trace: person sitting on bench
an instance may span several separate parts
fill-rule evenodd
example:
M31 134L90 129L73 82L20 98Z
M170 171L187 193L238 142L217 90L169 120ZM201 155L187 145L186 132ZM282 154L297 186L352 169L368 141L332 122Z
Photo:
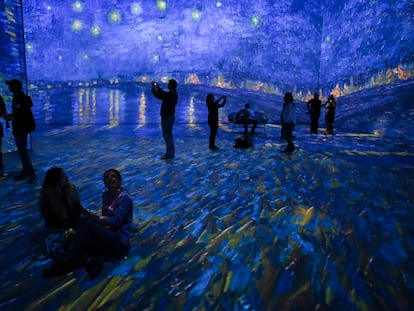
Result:
M252 124L251 132L251 136L255 134L255 130L258 124L258 122L255 118L255 114L253 109L251 109L250 104L246 103L244 108L239 111L238 115L238 119L240 119L242 124L244 125L245 134L249 133L248 132L248 124Z

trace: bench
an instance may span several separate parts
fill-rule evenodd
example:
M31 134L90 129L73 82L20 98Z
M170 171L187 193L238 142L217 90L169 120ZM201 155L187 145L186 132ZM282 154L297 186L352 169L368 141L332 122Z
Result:
M246 118L240 111L238 112L233 112L228 115L228 120L231 124L236 125L254 124L256 121L259 128L260 125L264 126L263 127L263 132L265 132L265 126L269 120L267 116L262 112L255 112L253 118L254 119L248 118Z

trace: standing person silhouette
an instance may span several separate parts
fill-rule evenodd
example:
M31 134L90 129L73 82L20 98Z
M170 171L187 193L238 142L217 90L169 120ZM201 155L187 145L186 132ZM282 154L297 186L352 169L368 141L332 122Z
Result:
M284 137L288 145L283 151L289 154L293 153L296 149L293 143L293 131L295 127L296 121L296 106L293 97L292 93L285 93L284 100L284 108L282 114L283 114L284 132Z
M152 92L154 96L158 99L162 100L161 109L161 124L163 136L166 146L166 153L160 158L163 160L174 158L175 154L174 142L173 135L173 125L175 121L175 107L178 101L178 95L176 90L177 86L177 83L174 79L170 79L168 85L169 92L162 90L158 84L159 83L153 82L151 83L152 87Z
M328 99L324 106L326 109L325 119L326 125L326 135L333 135L333 124L335 121L335 114L336 102L333 95L329 95Z
M1 122L0 123L0 177L4 177L7 176L4 171L4 166L3 162L1 149L2 147L2 139L4 136L3 126ZM6 105L1 95L0 97L0 117L5 117L7 114Z
M218 148L215 144L215 139L217 134L219 122L219 113L218 109L222 107L226 104L226 100L227 100L226 96L222 96L215 100L213 93L209 93L206 98L206 102L208 109L209 114L208 115L208 124L210 129L209 144L209 149L213 150L217 150Z
M282 109L280 114L281 128L281 134L280 139L285 139L285 126L283 118L283 112L285 108L286 104L286 103L284 100L283 103Z
M321 105L321 101L319 98L319 94L315 92L314 97L314 98L310 100L307 104L307 108L310 113L311 121L310 129L311 133L316 134L318 133L319 122Z
M22 165L22 172L13 178L16 180L22 180L28 177L28 183L33 183L36 181L36 177L32 162L27 150L28 135L35 130L35 122L31 108L32 108L33 104L31 97L25 94L22 89L22 82L16 79L13 79L5 82L9 87L9 91L13 93L12 106L12 113L5 116L7 121L12 121L12 130Z

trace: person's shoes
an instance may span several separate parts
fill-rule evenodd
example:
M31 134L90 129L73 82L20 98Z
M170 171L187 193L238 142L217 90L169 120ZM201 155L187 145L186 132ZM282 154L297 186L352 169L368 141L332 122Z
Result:
M218 147L214 145L215 146L209 146L209 149L212 150L218 150L219 148Z
M297 149L294 147L290 148L289 148L287 152L289 154L291 154Z
M94 257L89 259L85 265L86 270L89 276L89 279L92 280L97 278L102 272L104 264L104 258L100 256L96 257Z
M288 147L284 149L283 148L282 152L289 154L293 153L296 149L295 147Z
M161 157L161 160L165 160L169 159L174 158L174 155L166 155L168 154L164 155Z
M62 263L55 263L43 271L43 276L48 278L49 277L54 277L58 276L65 275L73 271L73 266L68 264Z
M32 174L34 175L30 175L28 181L29 184L32 184L36 182L36 175Z

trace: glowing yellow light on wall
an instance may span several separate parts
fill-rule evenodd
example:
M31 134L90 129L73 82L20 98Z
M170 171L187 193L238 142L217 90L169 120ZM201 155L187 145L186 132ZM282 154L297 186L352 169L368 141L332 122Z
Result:
M199 22L201 20L202 14L199 10L193 10L191 14L191 18L195 21Z
M165 9L166 11L167 5L166 1L162 0L157 0L157 5L156 3L157 8L164 11Z
M222 2L221 1L217 1L216 3L216 7L221 7L222 6Z
M259 17L255 15L254 15L251 20L252 23L254 27L258 27L259 21Z
M108 17L109 22L115 24L120 23L121 19L121 14L119 10L116 10L114 9L109 12Z
M72 5L72 9L77 12L82 12L84 7L82 2L78 1L75 1Z
M88 60L89 58L90 57L86 54L85 53L82 57L83 60Z
M153 57L153 61L158 62L160 59L159 55L154 55Z
M143 11L141 5L135 2L136 3L132 3L130 7L130 11L132 15L140 15Z
M97 36L101 34L101 30L99 26L98 25L94 25L93 27L92 25L91 32L93 36Z
M81 21L79 20L74 20L71 25L71 27L72 31L77 32L81 31L83 27L83 25Z

